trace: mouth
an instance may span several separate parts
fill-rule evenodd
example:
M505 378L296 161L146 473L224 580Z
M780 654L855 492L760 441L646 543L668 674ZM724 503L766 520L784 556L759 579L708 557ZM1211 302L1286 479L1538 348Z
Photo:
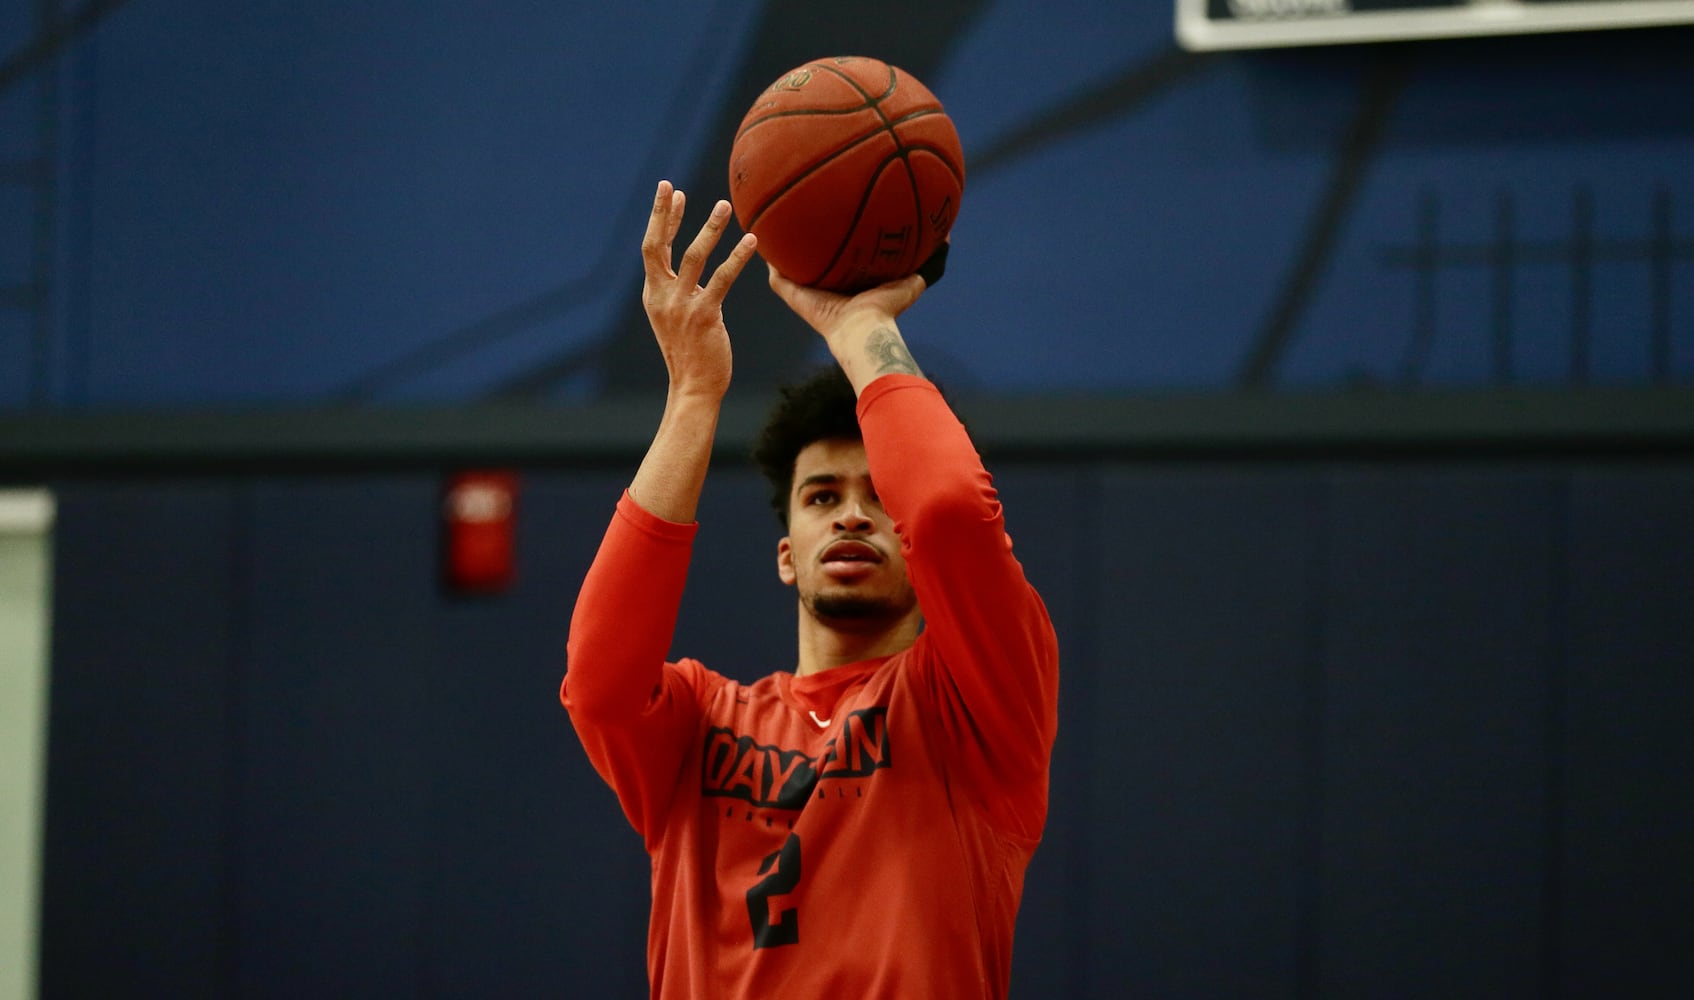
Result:
M852 578L867 575L884 560L880 551L868 543L860 540L844 539L831 543L821 554L819 560L824 570L832 576L840 578Z

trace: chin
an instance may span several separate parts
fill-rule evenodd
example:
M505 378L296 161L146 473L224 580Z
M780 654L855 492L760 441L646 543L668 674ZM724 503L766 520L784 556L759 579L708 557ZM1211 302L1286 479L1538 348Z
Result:
M804 602L809 611L820 620L832 622L877 624L894 622L906 616L912 609L914 603L891 596L835 591L810 594Z
M818 596L808 603L815 616L821 619L863 621L897 617L897 613L888 602L870 598L843 595L839 596Z

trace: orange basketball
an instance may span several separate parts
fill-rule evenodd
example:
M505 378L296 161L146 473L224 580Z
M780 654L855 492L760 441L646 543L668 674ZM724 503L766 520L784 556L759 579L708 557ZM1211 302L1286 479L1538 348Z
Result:
M759 96L742 121L729 156L730 199L741 227L757 235L760 253L778 270L795 282L843 292L855 291L912 274L943 244L956 217L964 184L963 154L957 132L938 99L921 83L900 69L870 57L837 57L813 61L786 73Z

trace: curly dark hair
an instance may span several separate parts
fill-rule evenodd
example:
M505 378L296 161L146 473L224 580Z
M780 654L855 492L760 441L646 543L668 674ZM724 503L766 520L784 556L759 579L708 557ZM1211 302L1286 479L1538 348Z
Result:
M805 447L819 440L861 440L862 436L857 419L855 392L843 371L833 365L820 370L804 381L783 387L754 446L752 455L771 487L770 502L784 528L788 528L788 505L796 459Z

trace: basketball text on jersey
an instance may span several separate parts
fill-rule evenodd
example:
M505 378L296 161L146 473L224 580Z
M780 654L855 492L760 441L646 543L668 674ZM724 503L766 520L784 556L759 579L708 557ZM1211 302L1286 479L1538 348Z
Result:
M798 750L755 743L753 739L725 727L712 727L706 735L702 766L702 795L736 798L760 807L797 810L805 805L820 780L869 777L876 771L892 764L885 705L854 711L846 716L839 731L826 742L822 755L816 758Z

